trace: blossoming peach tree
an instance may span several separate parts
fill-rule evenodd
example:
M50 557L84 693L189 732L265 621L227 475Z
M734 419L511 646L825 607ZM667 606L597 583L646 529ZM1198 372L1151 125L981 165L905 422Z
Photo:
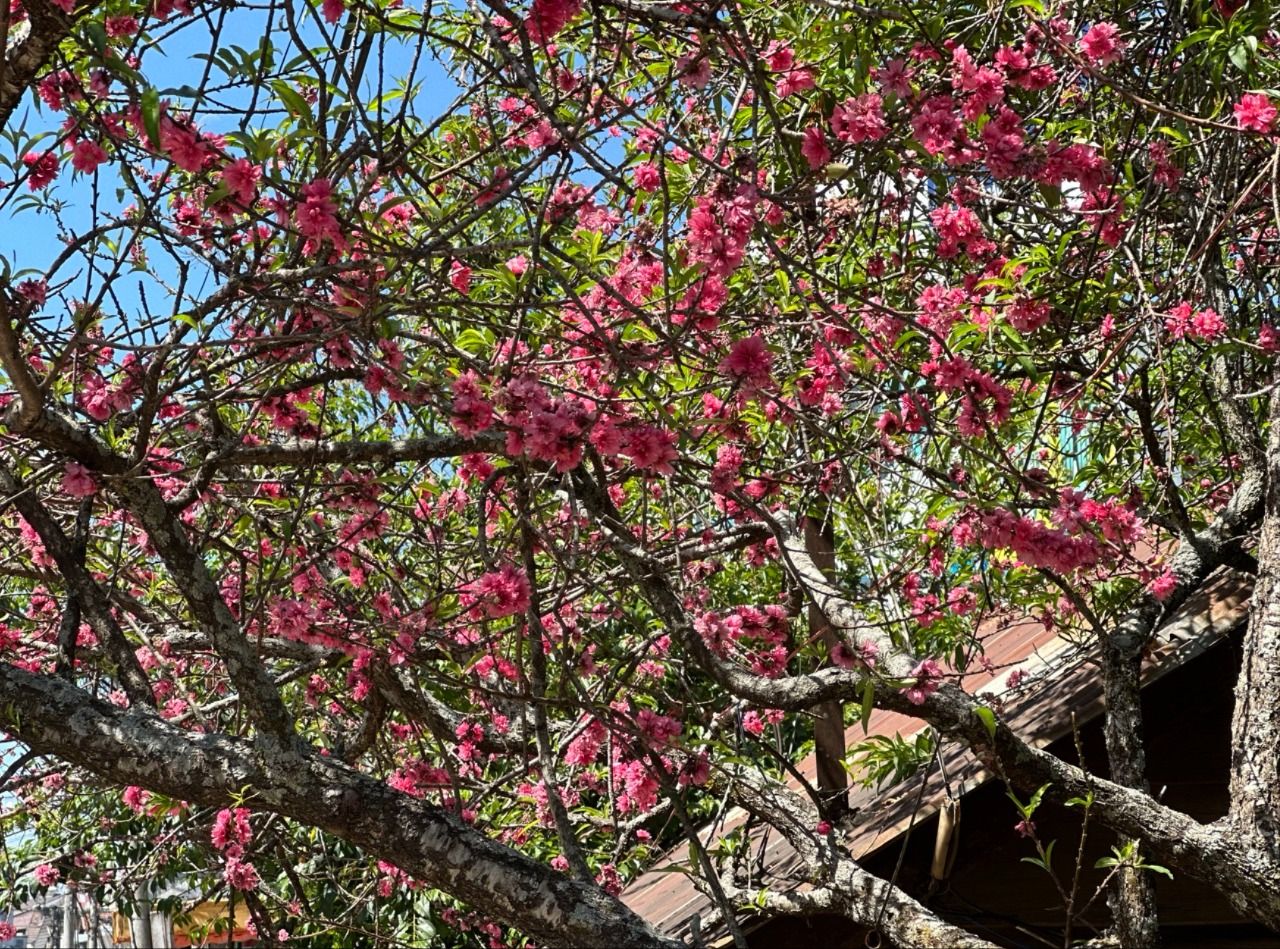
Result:
M13 0L0 8L3 191L0 710L5 899L67 882L127 906L137 880L177 876L247 903L263 942L500 944L674 946L617 898L623 881L729 801L790 838L814 883L802 898L743 891L695 844L688 864L735 937L734 913L841 913L901 945L983 946L841 851L839 795L788 791L778 778L823 727L839 732L876 706L924 719L942 741L972 750L1022 798L1089 799L1091 819L1129 843L1109 898L1125 946L1159 939L1148 865L1202 880L1246 916L1280 930L1280 488L1272 390L1280 175L1273 6L1263 0L1077 2L646 0L430 1ZM1156 800L1146 783L1137 668L1154 628L1224 563L1257 574L1233 731L1230 812L1208 827ZM984 663L981 631L1028 616L1097 648L1106 684L1107 780L1030 746L957 676Z

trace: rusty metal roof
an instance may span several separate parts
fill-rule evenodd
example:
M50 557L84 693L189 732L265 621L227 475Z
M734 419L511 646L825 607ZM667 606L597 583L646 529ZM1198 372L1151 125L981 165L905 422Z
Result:
M994 623L979 634L985 655L995 673L979 669L962 676L961 683L971 694L985 693L1002 706L1001 717L1026 742L1041 748L1071 732L1071 712L1080 725L1098 716L1103 710L1102 684L1094 646L1058 635L1037 622ZM1144 660L1144 682L1150 682L1198 655L1245 620L1253 580L1246 575L1222 568L1160 627ZM936 775L922 793L917 778L886 789L854 788L849 796L856 823L845 842L853 858L863 858L899 838L913 819L918 822L935 813L947 796L947 787ZM705 920L712 914L713 903L697 890L684 868L691 864L687 846L671 849L623 891L623 900L630 908L668 935L689 938L694 919ZM755 866L760 872L752 887L766 886L783 892L804 886L802 865L792 847L779 833L754 828ZM972 753L951 743L941 748L950 793L962 796L991 778ZM869 719L867 734L910 738L928 727L921 719L876 709ZM707 847L747 822L746 812L736 807L698 835ZM816 758L811 755L797 766L807 782L815 782ZM1007 686L1008 673L1015 667L1027 673L1025 683L1015 690ZM850 747L866 739L860 724L845 732ZM791 777L787 784L799 791L800 783ZM703 939L717 934L703 931Z

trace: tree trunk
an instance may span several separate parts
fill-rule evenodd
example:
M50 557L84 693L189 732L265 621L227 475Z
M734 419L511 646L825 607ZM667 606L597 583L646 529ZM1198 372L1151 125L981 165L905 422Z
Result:
M813 724L817 789L823 802L823 816L834 820L844 816L848 808L848 778L844 761L846 750L843 702L830 700L815 706ZM829 519L807 516L802 519L806 549L813 561L828 578L832 579L835 563L833 528ZM816 603L810 600L807 611L810 637L819 639L828 652L838 644L839 640L827 619Z
M1248 859L1268 865L1280 865L1280 396L1272 395L1266 504L1258 549L1258 575L1253 594L1251 613L1244 639L1242 665L1237 683L1232 728L1232 758L1229 819L1236 831Z
M1121 785L1149 793L1147 777L1140 692L1141 650L1147 638L1124 624L1105 641L1103 655L1106 713L1104 729L1111 779ZM1134 949L1151 949L1161 944L1153 877L1150 873L1128 867L1118 873L1108 897L1116 932L1122 945Z

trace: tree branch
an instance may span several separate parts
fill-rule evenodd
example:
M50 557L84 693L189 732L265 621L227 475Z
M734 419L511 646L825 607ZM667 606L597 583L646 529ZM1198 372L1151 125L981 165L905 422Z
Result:
M185 731L142 709L120 710L59 679L37 675L0 663L0 728L38 753L53 755L118 784L140 786L175 798L209 806L223 806L246 787L252 790L251 806L321 828L401 868L423 882L467 902L548 946L600 945L679 949L680 943L662 935L597 886L573 880L516 851L492 841L450 813L392 789L334 759L308 752L281 757L258 754L253 742L221 734L201 734Z

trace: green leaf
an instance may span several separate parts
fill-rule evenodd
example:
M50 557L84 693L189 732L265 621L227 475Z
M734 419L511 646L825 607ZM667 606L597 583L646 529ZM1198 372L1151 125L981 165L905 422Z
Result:
M981 720L989 735L993 740L995 737L997 724L995 714L990 708L983 706L977 706L974 710L975 715Z
M160 98L158 90L153 87L145 90L142 94L140 103L143 122L146 133L152 148L159 149L160 145L159 122L159 116Z
M1228 57L1232 64L1241 72L1247 72L1251 53L1248 45L1243 40L1232 46L1228 53Z
M96 20L86 22L84 31L86 38L99 57L103 56L106 50L108 39L104 24Z
M301 123L310 126L312 122L312 115L310 105L302 95L288 83L282 80L277 80L272 83L272 88L276 95L285 106Z
M859 721L864 731L864 735L868 733L870 717L874 709L874 682L869 675L864 682Z

